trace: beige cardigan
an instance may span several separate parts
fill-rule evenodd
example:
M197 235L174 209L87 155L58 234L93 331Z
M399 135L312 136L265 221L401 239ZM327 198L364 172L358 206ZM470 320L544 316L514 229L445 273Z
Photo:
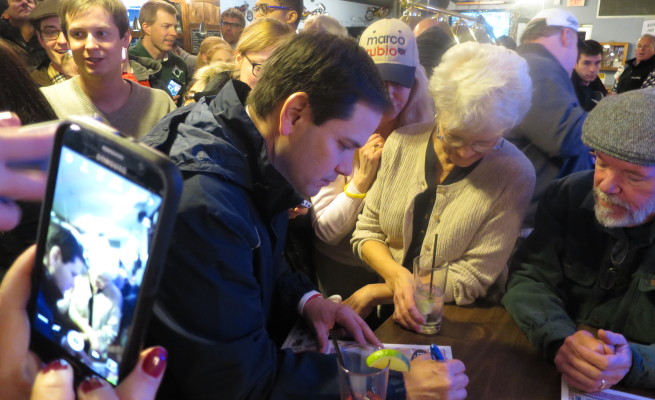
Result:
M506 264L518 236L522 221L535 185L535 173L531 163L514 145L505 140L502 148L489 152L468 176L454 184L438 186L436 199L421 253L431 253L435 232L439 235L437 254L446 258L449 264L449 272L445 301L455 301L461 305L472 303L477 297L487 297L489 288L498 280L499 287L504 288L507 277ZM434 123L412 124L402 128L391 135L385 145L381 168L374 184L367 195L364 209L358 220L351 243L355 252L361 257L362 244L368 240L377 240L388 246L395 261L401 264L411 241L414 201L416 196L427 188L424 174L426 149L429 144Z

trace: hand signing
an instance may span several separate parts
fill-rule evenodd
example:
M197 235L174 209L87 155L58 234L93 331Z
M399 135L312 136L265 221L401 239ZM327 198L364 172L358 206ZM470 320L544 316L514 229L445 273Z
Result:
M465 399L467 395L466 387L470 381L465 373L465 366L460 360L448 360L444 362L439 362L432 360L427 354L412 360L410 371L404 374L405 385L407 393L407 400L458 400Z
M382 348L382 344L377 338L364 320L355 313L350 307L322 298L315 298L306 303L303 310L303 315L315 333L318 343L319 351L324 353L328 351L329 335L329 331L333 328L338 326L344 329L357 343L364 344L371 344Z

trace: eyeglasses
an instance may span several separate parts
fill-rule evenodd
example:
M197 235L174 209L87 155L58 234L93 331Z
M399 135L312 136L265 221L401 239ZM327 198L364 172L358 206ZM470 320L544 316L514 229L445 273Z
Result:
M263 16L267 15L269 11L269 9L290 10L292 9L290 7L278 6L274 6L263 3L262 4L254 6L252 10L254 11L252 12L258 13Z
M460 138L445 135L441 135L437 134L436 137L443 143L447 145L452 148L459 148L467 146L473 150L478 153L485 153L491 150L500 149L503 147L504 141L504 137L494 143L486 142L474 142L470 143ZM440 128L439 127L437 133L440 133Z
M263 67L263 64L259 63L255 63L250 60L245 54L244 57L252 66L252 72L253 76L258 77L259 77L260 74Z
M221 21L221 25L227 27L237 29L242 28L242 25L239 23L234 23L223 21Z
M63 32L59 29L53 28L47 28L43 30L41 30L41 31L43 38L47 40L53 40L58 39L59 35Z

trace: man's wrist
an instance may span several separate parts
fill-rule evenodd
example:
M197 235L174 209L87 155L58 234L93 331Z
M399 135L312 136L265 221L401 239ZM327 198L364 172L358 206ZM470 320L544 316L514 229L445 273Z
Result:
M300 300L298 304L298 309L299 315L303 315L305 305L310 301L320 297L320 298L324 297L318 292L319 291L313 290L312 291L305 293Z

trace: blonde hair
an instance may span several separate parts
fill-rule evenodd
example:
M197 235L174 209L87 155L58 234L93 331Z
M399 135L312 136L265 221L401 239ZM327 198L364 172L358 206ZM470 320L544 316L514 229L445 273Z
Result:
M434 71L430 84L440 123L446 131L452 132L464 137L473 137L492 133L499 136L504 135L522 120L531 106L532 82L528 72L527 62L515 52L500 46L470 42L454 46L445 53L440 64Z
M214 53L220 49L225 49L231 52L233 51L230 45L223 39L219 37L214 36L210 36L202 41L199 47L198 53L198 57L196 63L196 68L202 68L210 62L208 61L204 61L202 56L205 55L207 60L211 60Z
M243 54L250 52L254 52L267 50L273 47L277 48L279 46L295 34L295 31L287 24L271 18L261 18L255 20L244 29L240 38L235 48L235 52Z
M414 52L415 80L410 92L407 103L396 118L397 122L396 126L400 127L415 123L433 121L435 113L435 108L434 101L431 95L429 87L429 81L424 68L420 63L417 44L414 39L412 42L415 47Z
M249 52L254 52L265 51L271 49L275 49L284 43L290 38L294 36L295 32L290 25L271 18L260 18L255 20L243 30L242 34L235 48L235 54L245 55ZM239 72L237 68L234 74L234 79L239 79Z
M411 89L407 104L397 116L397 127L400 127L419 122L426 122L434 120L435 110L434 102L430 92L428 79L424 68L419 64L417 64L415 74L415 82Z
M348 37L348 32L346 28L340 24L336 18L326 15L312 15L307 18L303 26L303 31L309 31L324 32L333 34L339 36Z

